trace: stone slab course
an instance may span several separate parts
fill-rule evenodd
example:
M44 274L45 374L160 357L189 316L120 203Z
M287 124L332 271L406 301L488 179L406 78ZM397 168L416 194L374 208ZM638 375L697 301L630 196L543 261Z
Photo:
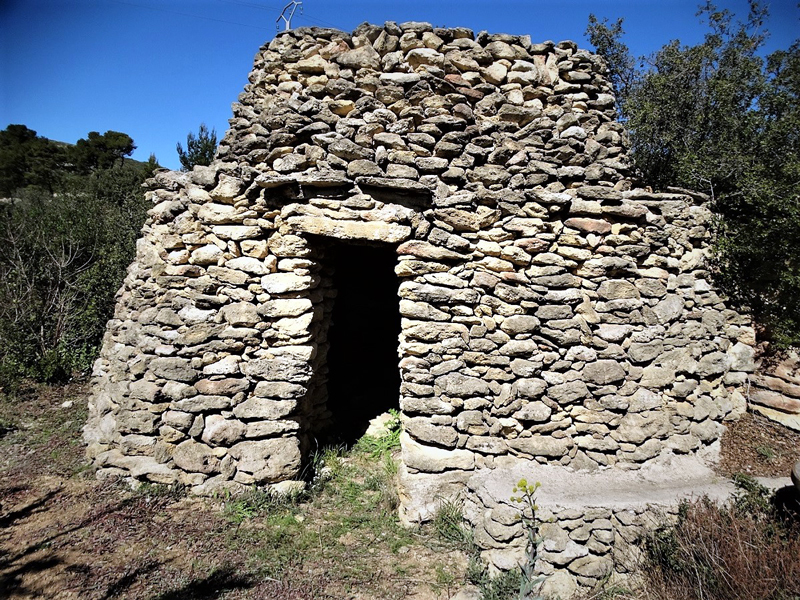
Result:
M333 406L327 406L327 336L335 293L329 249L331 239L394 246L402 330L398 344L401 385L398 402L403 418L401 483L402 514L408 522L429 517L438 496L464 494L470 508L503 513L479 526L479 541L497 566L501 543L518 537L497 497L487 504L480 481L547 467L567 478L596 473L629 475L652 465L713 457L725 424L745 410L744 387L753 368L754 331L748 318L729 309L710 283L707 261L710 215L703 196L692 192L654 193L637 185L603 60L570 42L533 44L528 37L386 22L383 26L364 24L351 33L308 27L283 33L260 49L212 165L185 173L160 171L149 182L152 205L94 369L94 387L85 439L99 476L184 484L197 494L297 480L315 439L330 423ZM614 541L634 519L622 509L593 505L591 516L569 507L582 520L546 536L549 570L565 570L580 585L596 579L612 562ZM414 497L423 480L428 494Z

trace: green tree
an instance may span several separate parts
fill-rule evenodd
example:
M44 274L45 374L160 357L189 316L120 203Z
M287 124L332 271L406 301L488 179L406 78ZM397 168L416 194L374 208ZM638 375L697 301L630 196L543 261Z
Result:
M708 31L701 43L690 47L673 40L637 66L624 43L621 19L612 24L591 15L586 35L614 71L611 79L618 97L618 108L630 131L633 159L645 182L660 190L672 185L692 188L709 194L719 218L715 245L716 279L736 303L751 310L764 329L763 335L782 345L800 343L800 275L800 155L798 151L800 56L798 43L762 59L760 52L766 37L761 28L768 11L753 0L746 21L735 21L732 14L707 2L697 14L707 21Z
M87 137L78 140L72 151L72 157L75 166L79 172L86 173L96 169L107 169L112 167L118 162L123 165L125 156L130 156L136 148L132 138L124 133L110 130L101 135L95 131L89 133Z
M24 187L33 185L46 189L52 193L54 186L66 159L64 146L38 136L36 132L23 125L13 124L0 132L0 197L10 197Z
M215 128L209 131L205 123L201 123L197 137L191 131L187 136L186 151L179 141L176 146L178 153L182 171L189 171L196 165L200 165L207 166L213 161L217 146L217 140Z

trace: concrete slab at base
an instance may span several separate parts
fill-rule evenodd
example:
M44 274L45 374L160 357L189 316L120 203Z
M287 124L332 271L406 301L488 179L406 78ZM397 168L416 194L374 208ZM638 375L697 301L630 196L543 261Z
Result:
M511 500L513 489L520 479L542 483L536 497L542 542L535 570L548 577L547 589L554 593L591 587L608 575L625 578L636 571L641 557L640 542L647 532L674 519L681 501L705 497L719 503L727 501L736 490L732 481L715 473L698 455L662 455L659 459L634 470L609 469L592 472L574 471L568 468L521 459L506 461L503 466L442 474L411 473L404 466L400 473L402 520L411 524L431 519L442 501L460 499L463 503L464 517L473 529L475 542L482 549L481 556L493 572L513 569L525 560L526 535L519 518L522 505ZM775 489L792 484L789 478L759 479L763 485Z

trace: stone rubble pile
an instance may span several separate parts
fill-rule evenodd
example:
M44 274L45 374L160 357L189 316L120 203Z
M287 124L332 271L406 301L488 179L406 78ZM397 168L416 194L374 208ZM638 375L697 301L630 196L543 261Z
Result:
M615 119L614 100L602 60L569 42L533 44L525 37L436 28L424 23L361 25L353 34L311 27L282 33L260 50L214 163L187 173L159 172L151 183L152 207L96 364L94 391L85 437L99 476L119 476L164 483L182 482L198 493L257 484L295 485L305 457L337 408L327 404L327 336L335 294L329 250L331 240L393 245L397 249L398 307L403 319L399 355L404 487L417 475L435 474L447 489L463 488L473 471L527 460L590 471L604 468L635 469L651 460L713 450L728 420L744 411L742 388L753 368L754 333L748 319L727 308L710 283L705 259L710 215L699 194L657 194L634 186L624 129ZM599 525L574 543L610 544ZM425 515L406 494L407 514Z

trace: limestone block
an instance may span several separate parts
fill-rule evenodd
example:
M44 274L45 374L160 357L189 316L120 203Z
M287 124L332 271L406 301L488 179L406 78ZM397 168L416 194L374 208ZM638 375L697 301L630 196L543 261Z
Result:
M666 387L674 382L676 374L675 370L664 367L654 366L649 366L644 369L640 382L643 387L655 388Z
M281 436L285 434L297 432L300 428L299 422L292 420L282 420L278 421L272 420L266 421L251 421L246 423L245 437L248 439Z
M223 256L223 252L220 248L213 244L207 244L191 252L190 259L189 259L192 264L201 265L216 265Z
M633 298L640 298L640 293L634 284L624 280L607 280L602 283L598 289L598 295L602 298L610 300Z
M212 225L241 223L247 215L238 211L235 207L224 204L209 203L202 205L198 212L198 219L202 222Z
M477 303L480 297L479 293L475 290L469 289L455 289L427 284L422 284L414 282L403 282L399 288L399 294L402 298L410 300L432 303L455 304L473 304Z
M355 49L344 52L332 58L334 61L343 67L355 70L364 68L365 69L377 70L381 64L381 56L370 44L365 45Z
M102 465L110 465L121 468L128 472L135 478L146 478L156 483L172 484L177 479L178 473L167 465L159 462L154 458L150 456L130 456L124 455L117 450L112 450L103 455L98 457L97 462Z
M401 442L403 462L407 467L421 472L436 473L451 469L472 470L476 464L473 452L466 450L450 450L428 446L416 442L404 431L401 435Z
M701 378L708 378L727 372L730 366L730 360L729 356L721 352L715 352L705 356L698 362L697 373Z
M463 397L478 396L484 396L490 393L490 387L486 382L480 379L454 372L439 377L435 380L436 388L441 389L444 394L451 396Z
M163 386L161 390L162 395L171 400L180 400L197 394L196 389L190 385L176 381L167 381Z
M284 399L295 399L300 397L305 393L306 388L300 385L285 382L275 381L261 381L257 383L254 393L255 396L263 398Z
M297 406L297 400L277 400L257 397L253 397L234 407L233 414L238 418L253 419L280 419L293 413Z
M589 555L580 558L569 564L567 568L571 572L581 576L599 580L608 575L613 569L613 563L611 557Z
M256 324L261 321L261 317L259 316L255 305L248 302L237 302L223 307L221 312L226 321L231 325L236 326L251 326Z
M538 435L530 437L513 439L508 442L509 446L521 453L535 457L539 456L555 458L559 458L565 455L572 444L571 440L567 438L554 438L550 436L541 436Z
M458 337L462 338L466 343L469 339L469 331L466 326L458 323L418 322L405 320L403 327L403 334L408 338L429 342L442 341Z
M223 410L231 407L231 398L226 396L210 395L197 395L182 400L171 403L171 408L180 411L195 413L213 410Z
M225 267L231 269L246 272L246 273L258 276L264 275L271 272L271 270L265 261L249 256L236 257L225 262Z
M682 314L684 304L684 300L676 294L669 294L654 307L653 309L660 323L664 324L672 322Z
M412 414L416 413L429 415L444 414L442 415L451 414L455 411L455 407L450 403L435 397L418 398L414 397L405 396L400 399L400 408L407 414Z
M523 378L516 381L515 386L516 392L521 396L527 398L539 398L547 390L547 383L541 379L533 379ZM515 370L515 374L523 376L525 375L519 371L521 361L515 361L517 367ZM534 372L537 370L534 365Z
M563 600L567 600L575 596L578 591L578 584L574 576L567 572L562 570L547 576L539 591L542 597L547 598L551 598Z
M276 358L272 359L256 359L243 363L241 368L243 373L248 376L262 379L268 381L282 381L301 384L307 382L311 374L309 364L305 361L298 360L290 358Z
M390 243L396 243L403 242L411 236L411 228L407 226L377 221L367 222L338 220L315 216L295 216L288 219L289 224L297 230L316 235L323 235L346 240L359 240L380 241Z
M544 551L539 555L543 560L557 567L563 567L569 565L578 559L586 558L589 553L588 548L571 540L568 540L563 551L557 552Z
M467 440L466 449L483 454L498 455L503 455L508 453L508 449L507 442L502 439L488 435L482 436L472 435Z
M245 425L239 421L224 418L220 415L210 415L205 420L205 427L202 434L202 440L208 444L213 445L229 445L243 438L245 431Z
M218 380L204 379L195 383L195 388L200 394L207 395L228 395L232 396L240 392L247 391L250 385L247 380L238 378L227 378Z
M206 322L212 319L216 311L210 309L206 310L198 308L194 306L186 306L178 312L178 315L184 324L193 325Z
M242 181L238 178L224 174L220 174L218 184L210 193L211 198L219 202L230 203L238 196L244 185Z
M582 371L582 377L587 381L599 385L605 385L623 380L626 374L622 366L616 360L598 360L598 361L587 364Z
M668 430L669 424L667 415L661 412L652 411L645 413L630 413L623 416L617 429L612 433L612 437L619 441L640 444L651 438L664 436Z
M561 404L567 404L575 402L590 395L589 391L585 383L579 379L561 384L549 386L547 394L550 398Z
M206 365L203 369L203 375L221 375L238 374L240 370L239 365L241 358L234 355L229 355L213 363Z
M513 417L521 421L541 422L545 422L549 420L552 413L552 409L542 402L538 401L534 402L528 402L527 404L523 405L521 409L513 413Z
M193 440L187 440L178 445L175 449L173 455L173 459L177 467L186 471L200 473L209 474L217 471L219 464L219 459L215 456L211 447L205 444L197 442Z
M261 285L265 292L272 294L281 294L289 292L297 292L311 289L317 285L318 279L314 277L306 275L297 275L293 273L273 273L264 276L261 280Z
M539 327L540 323L539 319L533 316L523 315L516 315L506 318L500 325L501 330L502 330L510 335L516 335L522 333L530 333L536 331Z
M194 419L194 415L190 413L180 411L168 410L162 414L162 422L178 429L185 430L190 427Z
M730 369L734 371L742 371L752 373L755 369L754 356L755 358L755 351L753 347L737 341L728 351L730 365Z
M453 208L446 208L435 210L436 217L453 227L454 231L465 232L475 232L480 230L486 228L497 220L499 216L499 212L485 207L479 207L478 211L469 211Z
M404 428L410 436L422 442L428 443L451 448L455 447L458 437L456 430L451 427L444 427L431 424L429 418L419 417L414 417L404 421Z
M645 343L632 343L628 351L628 355L633 363L646 363L650 362L662 354L663 350L663 343L660 339Z
M251 475L255 483L270 483L293 478L299 471L301 464L301 456L299 446L299 441L295 438L278 438L261 440L241 442L230 448L229 454L238 460L237 469Z
M121 433L133 433L150 434L155 431L155 425L158 415L145 410L123 410L116 413L116 426Z
M257 226L229 225L217 225L212 227L212 233L221 239L227 239L237 241L249 240L253 238L258 238L261 234L261 228Z
M279 299L271 300L263 304L258 307L258 313L266 317L292 317L299 316L310 311L313 307L312 302L308 299L302 297L297 299Z

